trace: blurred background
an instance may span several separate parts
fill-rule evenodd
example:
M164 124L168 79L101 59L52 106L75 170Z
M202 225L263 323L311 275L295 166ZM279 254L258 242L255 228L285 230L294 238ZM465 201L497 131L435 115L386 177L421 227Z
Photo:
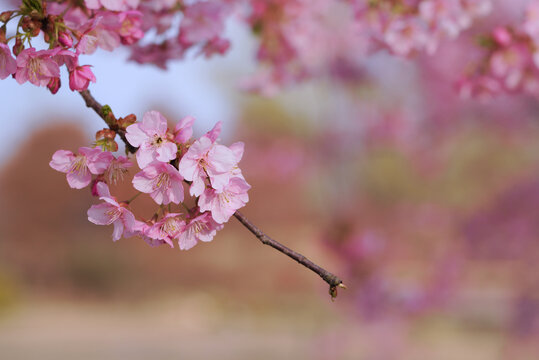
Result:
M95 201L88 190L69 189L64 176L47 166L54 151L90 145L95 132L103 127L101 119L84 107L82 100L64 86L56 96L27 84L20 86L10 79L0 82L4 117L0 137L0 349L1 359L172 359L426 359L538 359L539 349L539 192L539 127L537 99L509 94L490 101L462 100L455 91L456 68L466 62L461 43L447 42L434 56L419 55L412 60L398 59L382 51L356 66L340 62L336 72L265 97L239 91L238 80L254 72L254 39L233 22L228 29L234 45L227 57L209 60L194 59L173 65L168 72L125 63L126 53L100 53L91 59L98 82L89 88L99 101L109 104L119 117L133 112L140 118L147 109L159 110L173 123L188 114L196 117L195 135L200 136L217 121L224 121L223 144L243 140L247 146L241 169L252 187L250 201L242 212L271 236L342 277L347 286L332 303L325 284L316 275L268 247L263 246L233 218L211 243L201 244L186 252L166 247L151 248L138 238L111 242L112 227L97 227L87 221L86 211ZM152 204L142 201L135 205L141 209Z

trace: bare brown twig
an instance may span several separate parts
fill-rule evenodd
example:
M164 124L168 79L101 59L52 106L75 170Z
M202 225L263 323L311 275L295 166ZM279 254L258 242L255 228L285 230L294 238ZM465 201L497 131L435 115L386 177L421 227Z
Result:
M300 264L311 270L320 276L329 286L329 292L332 298L337 297L337 287L346 288L341 279L323 268L314 263L303 255L298 253L268 236L241 213L242 212L236 211L234 215L235 218L261 241L263 245L268 245L298 262ZM88 90L84 90L79 92L88 107L94 110L106 123L109 128L117 133L125 144L127 151L134 154L137 149L129 144L125 136L125 130L119 127L112 112L108 107L104 106L97 102Z

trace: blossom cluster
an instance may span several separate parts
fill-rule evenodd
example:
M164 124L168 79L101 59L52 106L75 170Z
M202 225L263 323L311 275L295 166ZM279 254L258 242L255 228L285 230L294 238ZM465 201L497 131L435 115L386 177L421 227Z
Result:
M53 169L65 173L69 187L81 189L91 185L92 193L100 199L102 203L92 206L88 211L88 220L99 225L114 225L113 241L125 237L139 236L152 246L167 244L173 247L176 240L181 250L191 249L199 241L210 241L236 211L247 203L250 186L243 176L238 164L243 155L244 143L237 142L228 147L217 142L221 129L221 123L217 123L213 129L198 139L192 140L194 117L184 117L171 131L167 126L167 120L157 111L146 112L141 123L125 122L125 137L131 146L137 148L135 160L140 170L132 179L132 186L138 191L134 198L141 194L148 194L159 207L150 220L137 219L130 207L131 201L120 201L110 193L110 186L124 180L133 164L132 160L124 156L117 157L107 150L114 141L115 134L109 129L99 132L96 147L81 147L76 154L66 150L59 150L54 153L50 165ZM195 198L196 207L190 208L184 203L184 186L188 186L189 194ZM173 210L175 205L182 205L188 210L184 216L179 209Z
M459 82L459 89L462 96L467 97L490 97L504 92L509 93L521 92L533 95L539 95L539 1L534 0L529 3L525 11L524 21L514 26L497 26L487 35L480 39L480 43L485 50L483 56L465 77Z
M220 36L224 30L224 21L230 12L226 2L198 2L187 5L177 1L127 0L88 0L80 2L64 1L47 3L41 0L23 0L19 9L7 11L0 14L0 79L4 79L11 75L21 84L29 82L37 86L46 86L54 94L61 87L60 68L65 65L69 74L69 88L74 91L86 90L91 82L97 81L89 65L79 65L79 55L93 54L97 48L111 51L122 45L131 46L133 51L131 59L140 63L151 63L164 67L168 60L182 58L188 49L199 46L199 53L208 57L216 53L222 54L228 50L229 42ZM183 17L178 32L173 38L151 42L143 45L138 44L146 33L154 32L158 35L165 33L174 25L174 16L181 13ZM32 44L42 40L48 45L48 49L37 49ZM12 27L19 19L13 34L8 33L8 26Z
M414 0L410 1L396 0L375 0L366 2L361 0L350 0L355 8L356 17L367 24L372 37L396 55L408 56L423 50L432 55L444 38L455 38L464 30L471 26L474 19L490 12L492 5L490 0Z
M256 57L265 67L245 85L249 88L270 94L280 87L303 79L322 75L349 80L363 76L362 67L366 57L380 50L386 50L395 56L410 57L421 52L434 53L444 39L454 39L464 30L470 27L476 18L486 15L492 8L491 0L346 0L338 2L327 0L249 0L252 10L247 17L248 22L261 41Z
M166 0L97 0L45 2L41 0L24 0L19 9L0 13L0 79L13 75L19 83L29 82L37 86L46 86L55 94L60 86L60 67L65 66L69 73L69 87L75 91L85 90L96 79L89 65L79 65L79 55L93 54L97 48L111 51L122 45L130 47L130 60L143 64L152 64L165 70L169 61L183 59L189 54L208 57L225 54L230 47L230 41L224 37L226 21L232 17L244 20L258 38L259 44L256 56L261 66L258 72L245 81L244 87L258 92L271 93L283 86L316 76L325 75L342 79L363 77L362 60L374 52L385 48L396 56L408 57L420 52L433 53L444 38L454 38L471 24L474 19L487 13L491 7L491 0L344 0L336 2L331 0L203 0L186 1ZM31 42L39 36L48 44L48 49L36 49ZM17 18L18 22L13 34L8 34L8 24L11 28Z

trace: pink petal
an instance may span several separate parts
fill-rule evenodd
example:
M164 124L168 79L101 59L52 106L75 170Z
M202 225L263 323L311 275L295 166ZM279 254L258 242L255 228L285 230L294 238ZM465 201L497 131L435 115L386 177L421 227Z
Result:
M185 180L189 181L193 181L195 175L198 171L198 160L187 157L187 154L182 157L182 158L179 163L178 170Z
M154 149L146 146L146 144L143 144L139 149L136 154L136 156L137 162L140 168L144 168L146 167L155 160L155 154L156 156Z
M101 197L111 197L110 191L108 186L106 183L99 181L96 186L98 196Z
M231 173L225 173L214 175L212 175L209 170L208 173L210 173L210 180L212 188L216 190L218 192L222 192L225 187L229 184L230 179L232 175Z
M116 219L118 220L114 221L114 228L112 236L114 242L120 239L123 233L124 229L124 225L121 219Z
M158 155L156 159L162 162L168 163L170 161L176 158L177 152L177 145L171 142L167 142L163 144L156 151Z
M169 190L168 195L170 202L177 204L181 203L184 199L184 192L183 187L181 182L173 181Z
M146 171L141 171L135 175L132 181L132 183L135 189L144 193L149 193L153 191L153 185L152 178L148 177L147 173L144 172Z
M167 129L167 121L159 112L155 111L147 111L143 116L143 123L142 121L143 129L149 134L165 134Z
M52 159L49 163L49 166L55 170L65 173L69 171L72 162L75 156L71 151L63 150L58 150L53 154Z
M89 157L88 166L89 170L95 175L99 175L104 173L110 165L114 159L114 155L110 152L106 151L104 152L100 152L93 156Z
M130 211L124 208L123 209L122 217L125 228L125 231L131 233L135 231L136 229L136 220L134 214Z
M193 196L200 196L203 192L206 186L204 179L207 177L201 168L198 172L198 174L193 180L192 184L190 188L190 194Z
M208 153L208 162L215 171L220 172L227 172L231 170L237 163L236 156L232 150L227 147L223 145L215 145Z
M142 143L143 143L149 139L149 137L141 128L140 124L132 124L126 128L126 137L130 144L135 147L140 147Z
M92 176L90 172L69 172L66 177L68 183L71 188L80 189L81 189L89 185L92 179Z
M216 141L221 132L222 126L222 122L220 121L216 123L216 124L205 136L209 138L213 144Z
M178 239L179 248L182 250L188 250L195 246L197 243L197 241L194 235L194 231L190 228L189 228L180 235Z
M160 205L162 204L166 205L170 202L163 192L159 190L152 192L150 195L155 202Z
M115 208L108 203L102 203L97 205L92 205L88 211L87 210L88 220L91 222L98 225L110 225L113 221L113 217L109 216L109 212Z
M239 163L242 158L244 151L244 143L242 142L237 142L229 146L229 148L234 154L236 158L236 163Z
M192 125L193 126L195 119L195 118L191 116L187 116L180 120L178 124L176 125L175 130L176 135L174 140L178 143L184 143L188 141L191 137L193 133Z

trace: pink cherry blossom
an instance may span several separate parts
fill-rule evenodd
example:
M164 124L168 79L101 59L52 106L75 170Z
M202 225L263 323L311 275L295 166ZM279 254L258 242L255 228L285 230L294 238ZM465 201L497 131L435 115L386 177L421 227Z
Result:
M236 157L233 151L224 145L220 145L215 143L217 137L220 131L220 121L212 130L191 145L186 153L181 159L178 168L181 175L187 180L193 182L190 191L191 195L198 196L204 191L204 180L209 176L211 186L218 191L221 191L229 182L233 168L237 165Z
M193 128L192 128L195 118L191 116L187 116L180 120L176 126L174 130L174 140L178 143L186 143L191 137L193 133Z
M118 158L114 158L110 163L108 167L104 173L104 177L108 182L110 184L116 184L119 182L123 181L124 177L127 173L129 168L133 165L129 159L125 156L119 156Z
M133 177L133 186L138 190L144 193L148 193L157 204L162 204L166 205L172 202L178 204L184 200L184 193L182 183L183 179L178 170L168 163L154 162L147 166L140 172Z
M73 44L73 40L71 36L66 32L63 31L58 34L58 42L62 45L66 47L71 47Z
M509 32L507 28L499 26L500 27L496 27L492 32L492 35L494 39L498 44L502 46L506 46L510 45L513 39L511 33Z
M173 247L173 239L178 238L185 230L185 221L180 218L180 214L176 213L169 213L162 218L162 219L158 221L146 231L145 235L151 239L164 241L172 247ZM156 243L153 240L152 243Z
M17 71L17 65L16 60L12 57L11 52L8 46L4 43L0 43L0 79L2 80L6 78Z
M85 0L85 4L88 9L92 9L96 10L103 7L109 10L116 11L125 11L130 9L134 9L138 7L140 0Z
M531 64L532 60L528 51L524 46L514 45L500 50L493 53L490 59L491 72L497 77L503 79L503 83L507 89L514 89L521 83L527 65Z
M228 51L230 47L230 41L216 36L208 41L202 48L199 53L205 55L205 58L209 58L216 54L224 55Z
M522 26L525 32L533 39L539 40L539 2L535 1L531 1L526 10L524 23Z
M53 169L67 174L67 179L69 186L76 189L80 189L89 185L92 179L92 174L97 175L103 174L108 167L114 156L109 152L103 152L99 149L95 148L81 147L78 155L74 154L70 151L64 150L59 150L54 153L49 164Z
M230 150L233 152L236 159L236 163L240 162L243 156L244 150L244 146L245 146L243 142L236 142L229 146ZM234 177L238 177L244 180L245 180L242 173L240 168L236 165L231 171L231 176Z
M51 50L43 50L37 51L33 48L27 48L18 55L16 61L17 65L17 69L15 74L15 78L20 85L28 81L37 86L47 86L51 79L60 77L59 65L51 57L55 53Z
M209 213L204 213L193 218L188 221L184 229L178 237L178 243L181 250L187 250L195 246L199 240L206 242L212 241L217 232L223 228L223 225L215 222Z
M247 192L250 188L250 186L243 178L235 177L230 180L228 185L224 188L222 192L218 192L208 187L200 196L198 204L201 212L210 211L213 219L218 223L222 224L228 221L235 211L244 206L249 200Z
M196 43L209 40L223 33L224 29L224 21L228 13L228 8L224 2L210 1L201 1L186 7L184 11L184 16L180 25L180 36L181 40L187 43Z
M103 203L96 205L92 205L88 211L88 220L93 223L99 225L114 225L113 236L113 241L119 240L124 233L127 237L133 234L135 230L135 217L124 205L117 202L115 198L111 196L107 185L102 182L97 183L98 193L101 195L100 200L104 201Z
M146 243L152 247L156 247L161 245L166 244L170 245L170 248L174 246L172 241L168 242L162 239L149 237L149 233L152 229L153 224L149 224L141 221L135 220L134 235L140 236Z
M136 156L138 164L142 169L147 166L154 161L168 162L176 158L177 152L177 145L168 139L167 132L167 121L158 111L149 111L144 114L142 123L133 124L127 127L126 137L130 144L135 147L139 147Z
M82 25L78 23L74 23L72 26L80 30L82 34L79 41L75 46L76 52L84 54L91 54L95 52L98 46L99 47L110 52L121 45L121 37L118 31L120 24L116 15L112 13L104 12L99 12L96 16Z
M410 20L399 19L390 23L384 35L384 40L395 55L406 56L417 50L421 50L427 46L429 42L428 35L425 28L423 28L418 24Z
M143 37L144 33L141 28L142 24L141 18L142 14L138 11L127 11L119 14L118 15L117 19L119 23L118 34L121 36L121 40L124 45L131 45L135 43Z
M96 82L95 76L91 70L89 65L84 65L82 66L77 66L74 70L70 72L69 77L69 86L72 91L79 91L86 90L88 87L90 82Z

